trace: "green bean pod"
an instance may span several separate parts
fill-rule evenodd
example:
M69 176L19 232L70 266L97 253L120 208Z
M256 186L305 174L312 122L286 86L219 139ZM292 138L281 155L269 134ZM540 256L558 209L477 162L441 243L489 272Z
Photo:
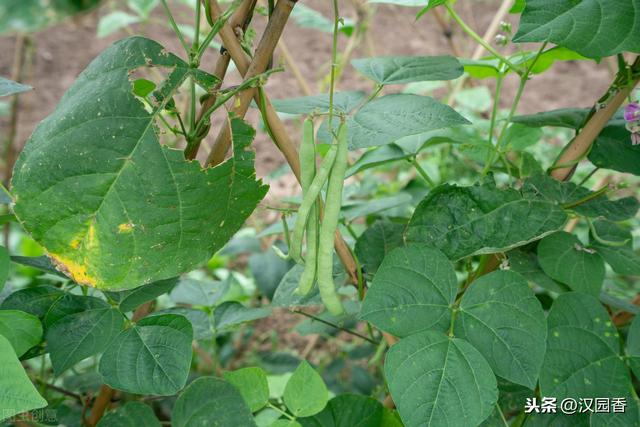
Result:
M321 298L328 311L334 315L342 314L344 310L336 291L335 284L333 280L333 262L334 240L339 220L342 198L343 185L348 163L347 130L343 122L338 130L337 154L328 182L324 215L320 230L317 260L317 279Z
M308 294L312 288L316 277L316 261L318 233L318 204L314 203L309 216L306 227L306 231L307 249L305 259L305 266L299 282L297 293L304 295ZM310 186L316 173L316 156L314 136L314 129L312 120L308 119L304 121L303 130L303 140L300 149L299 155L301 167L301 182L303 197L307 194Z
M317 173L303 198L302 202L299 208L291 239L291 245L289 251L293 260L298 263L302 263L302 243L307 222L312 209L316 202L325 183L328 179L337 155L337 147L334 143L328 151L320 165Z

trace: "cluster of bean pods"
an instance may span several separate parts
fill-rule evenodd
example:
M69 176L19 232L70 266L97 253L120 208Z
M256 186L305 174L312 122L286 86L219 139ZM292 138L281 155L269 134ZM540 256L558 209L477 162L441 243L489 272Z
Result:
M293 260L305 266L296 292L307 295L313 287L314 282L317 282L323 303L330 313L337 315L344 311L337 293L333 277L333 259L334 237L338 224L341 207L343 184L348 162L347 129L344 121L338 128L337 135L317 170L313 120L306 119L303 126L303 140L300 148L301 180L303 199L299 209L291 240L290 253ZM324 213L320 222L320 210L321 190L327 184ZM302 255L302 244L306 233L307 250L304 259Z

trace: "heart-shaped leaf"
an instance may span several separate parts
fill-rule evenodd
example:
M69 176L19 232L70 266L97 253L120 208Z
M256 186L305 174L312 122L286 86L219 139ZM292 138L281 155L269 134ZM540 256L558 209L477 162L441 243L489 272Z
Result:
M106 384L116 389L138 394L173 395L185 386L191 363L193 331L190 322L183 316L172 314L145 317L134 326L120 333L112 342L101 358L99 370Z
M534 390L545 354L547 329L543 309L523 277L512 271L497 271L481 277L473 282L462 298L455 323L455 335L468 341L484 356L496 375L517 384L522 384Z
M256 133L238 118L231 121L234 150L233 158L214 168L202 169L197 161L185 161L183 152L160 145L154 121L186 78L210 81L215 78L193 68L152 40L140 37L132 37L118 42L106 50L89 65L61 100L57 109L36 128L16 163L12 180L16 214L24 227L47 251L58 267L78 283L109 290L130 289L158 280L171 278L205 263L240 227L266 193L267 187L256 181L252 153L246 150ZM154 94L149 113L133 93L129 73L148 66L169 69L168 77Z
M439 332L429 331L412 335L401 340L389 349L385 363L385 372L391 394L406 427L436 426L465 427L478 425L490 415L498 398L498 393L496 379L488 363L474 347L464 340L449 337Z
M607 312L597 299L589 295L576 292L561 294L553 304L547 319L549 329L546 354L540 377L540 394L549 397L557 397L559 401L568 397L576 399L582 397L617 397L627 395L630 385L629 374L619 354L619 336Z
M451 316L451 308L457 292L457 281L454 269L450 261L439 250L422 245L413 244L392 250L384 259L377 272L365 297L360 315L361 319L369 321L377 327L396 336L403 337L418 332L433 329L444 332L449 325Z

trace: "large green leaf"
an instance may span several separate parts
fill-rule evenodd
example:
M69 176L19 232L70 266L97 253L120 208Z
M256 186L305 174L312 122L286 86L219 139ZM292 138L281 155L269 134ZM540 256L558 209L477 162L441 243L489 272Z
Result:
M476 426L490 415L498 398L498 393L496 379L488 363L478 351L466 341L450 337L438 332L428 331L412 335L401 340L389 350L385 363L385 374L388 381L389 389L404 424L408 427L438 426L461 427Z
M216 79L193 68L155 42L141 37L132 37L116 43L92 62L63 97L57 109L37 127L17 161L12 179L16 215L33 238L45 248L60 270L67 273L78 283L109 290L129 289L158 280L174 277L205 263L239 228L265 194L267 187L256 181L252 153L246 150L255 133L246 123L236 119L231 122L234 145L234 157L217 167L203 170L196 161L185 161L182 152L160 145L154 120L185 79L190 77L211 82ZM149 65L170 69L167 79L159 88L150 113L133 94L129 72Z
M437 80L450 80L455 79L461 76L463 72L463 67L455 57L444 55L446 56L390 56L356 59L352 60L351 63L358 71L378 84L382 85L401 84L413 82Z
M256 367L248 367L224 373L224 379L237 388L252 412L256 412L266 406L269 400L269 389L266 372L262 368Z
M518 31L514 38L514 42L537 42L548 41L572 49L587 57L596 58L613 55L626 51L640 52L640 34L637 30L640 25L640 16L636 0L585 0L577 2L572 0L527 0L525 8L522 12Z
M191 345L193 337L192 325L185 317L173 314L165 314L142 319L134 326L120 333L111 343L101 358L99 369L105 383L116 389L138 394L173 395L184 387L189 371L192 355Z
M106 413L96 427L161 427L161 424L151 407L139 402L131 401L113 411Z
M611 397L626 396L630 386L629 374L619 354L619 338L616 328L612 325L609 315L596 298L582 293L570 292L559 296L553 304L547 320L549 329L546 356L540 376L540 395L558 398L558 401L568 397L576 399L580 397Z
M365 396L352 394L342 394L331 399L324 410L318 414L312 417L298 419L303 427L394 427L394 425L384 424L384 415L382 403L373 398Z
M308 362L302 361L289 380L286 385L283 396L284 403L294 416L299 417L308 417L316 414L322 411L327 404L329 397L327 388L322 378Z
M356 149L389 144L397 141L402 138L422 134L426 132L458 125L469 124L467 120L451 108L430 97L410 94L392 94L375 99L364 106L352 117L347 120L349 147L352 150ZM318 133L318 139L325 141L330 141L327 126L323 123Z
M508 250L538 239L562 227L567 218L563 210L554 202L528 197L520 191L510 188L501 190L490 180L468 187L444 184L431 191L417 207L407 229L406 238L408 242L422 242L436 247L444 252L450 259L460 259L471 255L500 252Z
M32 87L10 80L0 76L0 97L7 96L24 92L32 90Z
M544 272L552 278L567 285L574 290L598 296L604 280L605 272L604 262L598 253L582 244L576 236L566 232L559 232L544 238L538 245L538 260Z
M449 325L451 316L451 307L455 299L458 286L454 268L446 256L437 250L423 245L412 244L392 250L384 259L375 276L363 302L360 318L368 321L377 327L396 336L404 337L417 332L433 329L445 332Z
M20 363L13 349L12 345L4 336L0 335L0 422L4 419L29 410L41 408L47 406L47 401L40 396L31 382L24 369Z
M0 310L0 335L4 336L11 344L17 356L20 357L31 348L40 343L42 339L43 331L42 325L40 321L36 316L17 310Z
M78 362L107 349L114 337L121 332L124 321L122 314L118 310L108 307L99 308L72 314L63 317L48 328L46 335L47 345L54 371L58 375L70 368Z
M176 427L223 426L246 427L256 427L250 410L239 391L232 385L220 379L212 377L202 377L192 382L179 396L173 408L171 426Z
M540 303L536 298L523 277L511 271L497 271L481 277L472 284L461 300L458 314L455 321L455 335L468 341L483 355L496 375L517 384L522 384L534 390L545 354L547 328L544 313Z

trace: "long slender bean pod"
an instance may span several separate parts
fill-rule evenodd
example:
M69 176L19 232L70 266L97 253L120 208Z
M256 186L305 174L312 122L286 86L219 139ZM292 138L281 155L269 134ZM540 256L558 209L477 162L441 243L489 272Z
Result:
M318 238L318 203L316 202L312 207L306 227L306 233L307 249L305 257L305 266L298 285L297 292L303 295L308 294L312 288L316 277L316 262ZM316 157L313 122L310 118L304 121L303 130L303 140L300 148L301 182L303 197L307 194L316 172Z
M337 154L328 182L324 215L320 230L317 260L317 280L321 298L328 311L335 315L342 314L344 310L336 291L333 275L333 257L334 237L338 224L341 207L344 178L346 173L348 161L347 132L346 126L343 122L338 129Z
M337 147L334 143L328 151L320 165L318 171L309 187L306 195L304 195L303 200L299 208L292 235L290 251L291 256L296 262L300 263L302 259L301 253L302 247L302 242L309 215L319 196L322 188L327 181L330 173L335 161L337 153Z

